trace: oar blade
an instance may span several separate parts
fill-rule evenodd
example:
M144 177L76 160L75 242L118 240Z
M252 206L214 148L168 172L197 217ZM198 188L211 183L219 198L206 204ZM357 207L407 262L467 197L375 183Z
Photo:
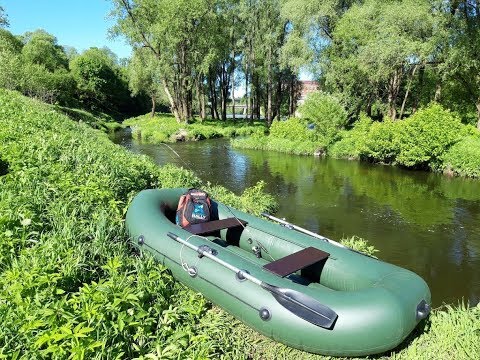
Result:
M262 283L262 287L272 293L276 300L284 307L297 316L317 326L328 329L332 329L336 320L339 317L337 313L327 306L322 304L313 298L300 292L290 289L280 288L266 283Z

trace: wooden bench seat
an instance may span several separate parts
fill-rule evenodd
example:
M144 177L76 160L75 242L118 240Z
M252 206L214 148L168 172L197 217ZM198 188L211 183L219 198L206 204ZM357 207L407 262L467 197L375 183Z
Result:
M281 277L284 277L293 273L297 271L322 261L326 260L330 254L328 253L313 247L308 247L292 254L286 256L263 266L263 268Z
M209 221L204 223L194 224L186 226L184 229L193 234L198 235L211 233L219 230L232 228L242 226L246 226L248 222L235 218L225 218L227 219L215 220Z

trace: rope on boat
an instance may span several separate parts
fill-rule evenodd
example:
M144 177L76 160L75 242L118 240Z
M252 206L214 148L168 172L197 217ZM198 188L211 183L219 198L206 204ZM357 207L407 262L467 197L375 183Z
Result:
M197 257L197 259L194 265L190 265L185 261L183 259L182 253L185 246L184 242L182 245L180 249L179 258L180 256L180 262L183 270L193 277L197 275L198 271L198 265L200 258ZM196 236L197 237L204 240L208 241L209 240L205 237L198 235L193 234L186 238L185 242L189 243L188 242L191 238Z

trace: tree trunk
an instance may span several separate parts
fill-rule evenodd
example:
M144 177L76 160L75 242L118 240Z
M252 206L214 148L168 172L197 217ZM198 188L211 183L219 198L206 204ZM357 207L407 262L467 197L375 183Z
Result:
M401 120L403 115L406 103L410 90L412 82L412 80L415 75L418 65L415 65L410 78L408 81L407 87L400 111L399 118Z
M232 35L232 60L231 79L231 88L232 108L232 117L234 123L235 121L235 73L234 75L235 67L235 53L234 42L234 38Z
M425 65L422 65L419 70L419 74L418 87L417 91L416 91L414 103L412 109L412 114L416 112L419 106L421 96L423 89L424 83Z
M394 73L392 78L389 80L388 93L388 115L392 120L396 120L397 111L396 110L396 102L398 94L400 82L400 73L399 75L400 70L398 68Z
M155 115L156 103L155 96L153 95L151 95L152 108L151 109L151 117L153 118Z
M249 83L248 64L248 60L247 63L245 65L245 103L244 116L244 120L247 120L249 112L249 94L248 87Z
M442 87L440 83L437 83L436 86L434 98L434 102L435 100L436 102L440 100Z
M267 97L266 116L267 126L270 127L272 122L272 60L273 62L272 55L272 50L270 46L269 53L269 61L268 65L267 86Z
M182 122L182 118L180 116L178 109L177 103L175 102L173 97L169 89L167 82L164 80L162 80L163 87L169 101L171 107L171 111L172 111L178 123L180 123Z
M280 120L281 107L282 97L282 85L283 87L282 81L282 77L280 76L277 81L277 87L275 97L275 108L273 116L273 118L274 120L276 116L278 121L279 120Z

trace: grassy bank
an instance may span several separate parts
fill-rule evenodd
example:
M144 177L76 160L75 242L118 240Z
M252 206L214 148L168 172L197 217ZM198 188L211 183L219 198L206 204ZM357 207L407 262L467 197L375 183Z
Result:
M341 158L402 166L406 168L427 170L476 178L480 177L480 132L470 125L463 125L458 115L444 109L439 105L433 104L404 120L395 122L388 120L381 122L375 122L363 115L351 130L336 129L334 133L330 128L328 134L324 134L321 129L308 130L306 121L292 119L282 122L274 122L268 136L259 136L243 139L236 139L231 142L234 147L243 148L271 150L297 154L313 155L315 153L326 154L335 158Z
M175 282L167 271L148 258L140 259L132 254L127 244L123 228L123 217L129 201L140 189L155 187L204 186L191 172L169 166L160 168L144 157L135 156L110 142L104 134L83 124L79 124L48 106L13 93L0 90L0 156L2 164L0 183L0 358L95 358L134 358L150 353L169 359L184 357L219 357L223 352L223 341L207 341L199 320L211 306L203 298ZM220 187L207 188L214 196L253 212L275 207L272 198L263 194L260 185L246 191L240 198Z
M145 157L134 155L111 143L104 134L83 124L79 124L48 106L11 92L0 91L0 358L67 358L220 359L326 359L285 347L259 335L216 307L212 307L204 298L176 282L167 270L148 257L140 258L129 248L123 228L123 218L129 201L141 189L154 187L205 186L216 198L236 207L255 213L265 210L274 211L274 200L263 193L261 184L247 190L240 198L222 187L211 188L204 184L191 172L170 166L160 168ZM480 308L457 307L434 311L420 336L408 340L401 349L384 357L393 359L438 358L466 359L480 351ZM365 251L374 251L366 244L351 238L349 245L362 246Z
M166 114L157 115L153 118L149 115L147 115L125 120L122 125L132 127L132 136L146 143L155 143L198 140L223 137L230 138L240 136L245 136L255 134L264 134L266 130L264 123L260 122L250 123L242 120L234 122L230 121L225 122L219 121L206 120L202 122L198 121L188 124L179 124L172 115Z

